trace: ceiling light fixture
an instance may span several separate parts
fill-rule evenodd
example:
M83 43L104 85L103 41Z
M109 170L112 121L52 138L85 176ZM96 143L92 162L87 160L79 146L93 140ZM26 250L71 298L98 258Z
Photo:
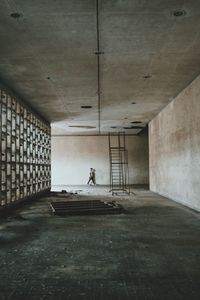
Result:
M152 76L148 74L142 77L145 79L148 79L152 77Z
M177 17L185 16L186 15L186 11L182 10L175 10L173 13L174 16Z
M92 107L93 106L85 105L80 107L83 109L91 109Z
M22 14L21 14L17 12L13 13L12 13L9 15L13 18L18 18L22 17Z

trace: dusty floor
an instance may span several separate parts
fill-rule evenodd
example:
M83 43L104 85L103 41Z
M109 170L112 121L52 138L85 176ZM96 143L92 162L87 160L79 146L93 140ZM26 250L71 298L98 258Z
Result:
M123 204L126 212L120 215L59 217L50 215L49 202L57 198L53 196L39 199L37 202L24 205L11 216L0 220L0 299L26 300L37 299L61 299L100 300L167 299L173 300L178 299L200 299L200 215L182 206L139 187L133 190L137 196L113 197L103 188L97 187L68 187L67 190L77 190L79 194L71 197L75 199L111 199L116 198L118 202Z

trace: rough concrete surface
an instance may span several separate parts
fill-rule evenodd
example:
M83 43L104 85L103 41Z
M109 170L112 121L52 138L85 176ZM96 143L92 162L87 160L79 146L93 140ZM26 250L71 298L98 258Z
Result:
M200 223L198 214L176 203L159 196L142 188L133 189L137 196L114 197L110 196L106 188L84 187L77 187L73 190L79 192L78 196L73 195L65 199L115 199L125 207L125 213L118 215L61 217L51 215L49 207L50 201L64 199L65 195L50 196L25 205L8 217L0 220L0 240L1 244L0 253L1 257L0 264L0 300L43 299L106 300L161 299L180 300L187 299L195 300L199 299L200 289ZM73 187L62 187L68 190Z
M52 136L52 185L75 184L86 184L88 180L90 168L94 168L96 171L96 184L109 184L110 180L109 175L109 153L108 136L86 136L88 137L80 136ZM146 134L142 136L126 136L126 146L128 151L129 167L129 176L130 184L149 184L149 173L148 150L148 138Z
M200 103L199 99L200 93L200 75L184 90L157 116L150 122L149 131L149 150L150 172L150 187L152 191L159 193L176 201L182 202L182 203L200 211L200 186L199 182L200 166L200 123L199 119L200 115Z
M52 123L54 133L97 133L97 128L90 129L68 126L90 126L97 127L98 123L97 70L97 56L93 53L97 50L96 31L96 0L54 0L42 1L20 0L0 0L0 78ZM99 16L100 50L104 52L100 57L101 105L101 126L102 132L117 131L125 126L129 126L131 121L140 121L144 124L150 120L195 77L199 74L200 57L199 53L200 41L200 2L196 0L185 1L179 0L168 1L164 0L117 0L113 1L101 0L99 4ZM175 17L173 12L179 10L184 11L183 16ZM80 107L84 105L91 105L92 109L86 111ZM20 14L20 18L13 18L9 15L16 12ZM109 128L117 125L117 129Z

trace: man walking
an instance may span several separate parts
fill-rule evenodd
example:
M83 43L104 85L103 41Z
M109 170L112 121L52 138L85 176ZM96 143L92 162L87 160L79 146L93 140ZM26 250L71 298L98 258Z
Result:
M91 168L90 167L90 172L89 179L87 183L88 184L90 184L91 180L92 182L95 186L95 169Z

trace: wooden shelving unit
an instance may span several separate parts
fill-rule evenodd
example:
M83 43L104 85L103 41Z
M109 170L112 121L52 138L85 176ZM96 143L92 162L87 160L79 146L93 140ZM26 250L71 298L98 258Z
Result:
M1 141L0 150L0 183L1 187L0 196L0 207L5 207L17 201L23 200L46 190L50 189L51 183L51 166L50 162L51 156L51 139L50 124L43 120L24 104L11 95L4 89L0 88L0 137Z

